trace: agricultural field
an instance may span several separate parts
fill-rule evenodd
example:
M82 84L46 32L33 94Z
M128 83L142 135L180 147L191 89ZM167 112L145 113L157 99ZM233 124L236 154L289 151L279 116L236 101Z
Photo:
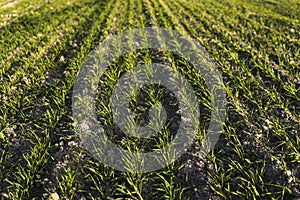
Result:
M300 199L300 1L294 0L113 0L0 0L0 195L1 199L172 199ZM136 138L128 137L115 128L110 109L109 97L118 79L137 64L162 63L173 67L185 77L192 86L199 100L201 117L196 139L190 149L175 162L163 168L145 173L120 171L102 163L87 151L76 131L72 106L73 87L81 68L90 52L101 42L125 31L149 27L173 30L193 39L207 51L222 77L226 99L226 114L222 127L222 131L214 148L204 156L200 156L200 148L207 129L213 108L210 100L212 96L205 85L207 81L186 60L169 52L146 49L130 52L115 60L100 79L96 101L97 118L105 128L113 141L121 148L149 151L163 146L173 136L168 136L172 130L165 128L152 142L152 149L148 149L147 142L139 142ZM166 91L156 85L155 87L145 87L130 102L132 109L143 117L149 110L149 104L139 102L147 100L157 102ZM168 111L178 109L171 96L169 98L172 104Z

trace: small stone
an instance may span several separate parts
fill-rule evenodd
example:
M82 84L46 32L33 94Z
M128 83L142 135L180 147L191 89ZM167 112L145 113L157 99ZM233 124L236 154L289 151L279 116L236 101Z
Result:
M51 194L49 200L59 200L60 199L58 194L55 192Z
M1 193L1 197L2 196L6 198L9 198L8 194L5 193Z
M75 141L70 141L69 143L68 141L68 146L72 146L76 147L77 145Z
M64 56L61 56L59 60L60 62L64 62L65 59Z
M269 128L268 127L263 125L262 128L265 130L269 130Z

